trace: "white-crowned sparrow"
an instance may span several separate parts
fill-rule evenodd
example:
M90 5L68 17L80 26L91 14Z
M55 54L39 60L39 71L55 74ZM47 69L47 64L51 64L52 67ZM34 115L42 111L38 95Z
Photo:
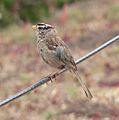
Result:
M51 25L43 23L39 23L37 24L32 26L33 30L34 28L37 36L37 47L38 51L42 57L45 62L53 67L54 67L59 69L66 68L73 72L80 83L87 97L90 99L93 97L90 91L86 86L80 77L78 71L77 67L74 60L68 47L64 42L58 35L55 27Z

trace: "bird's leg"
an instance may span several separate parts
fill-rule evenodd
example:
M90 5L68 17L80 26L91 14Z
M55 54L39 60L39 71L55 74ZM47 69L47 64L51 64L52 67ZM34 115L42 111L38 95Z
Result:
M51 80L51 82L53 82L53 78L55 78L56 81L57 79L56 78L58 74L59 76L59 72L53 72L55 73L51 73L49 76Z
M52 74L49 75L49 76L51 80L50 80L52 84L53 80Z

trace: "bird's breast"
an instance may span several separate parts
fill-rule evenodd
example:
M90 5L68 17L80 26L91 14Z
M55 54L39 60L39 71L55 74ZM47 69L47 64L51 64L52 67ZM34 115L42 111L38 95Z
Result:
M39 53L40 53L41 56L44 61L48 64L56 68L60 68L65 65L64 64L62 61L60 61L56 54L55 50L50 50L45 42L40 42L40 44L38 44L37 48Z

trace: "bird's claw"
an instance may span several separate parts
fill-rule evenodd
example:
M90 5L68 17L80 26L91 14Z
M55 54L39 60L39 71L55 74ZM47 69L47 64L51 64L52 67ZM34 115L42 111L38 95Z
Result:
M49 76L51 80L51 82L53 82L54 77L56 81L57 80L56 76L57 77L58 74L59 76L59 72L56 72L49 75Z

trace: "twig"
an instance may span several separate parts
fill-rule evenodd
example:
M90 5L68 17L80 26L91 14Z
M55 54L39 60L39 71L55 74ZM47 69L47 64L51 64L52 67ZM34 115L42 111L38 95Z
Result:
M4 104L5 105L10 102L20 97L21 96L22 96L27 93L31 91L39 86L44 85L42 84L46 83L51 80L51 77L49 76L47 76L43 78L39 80L39 81L35 83L31 86L25 89L10 97L6 99L1 102L0 101L0 106L1 108ZM117 36L111 39L100 46L91 52L82 57L76 61L75 60L76 64L78 64L82 62L95 54L100 51L114 42L117 42L115 41L119 40L119 35L117 35ZM66 71L66 69L62 69L59 73L60 74ZM56 74L52 75L52 78L56 77L55 76L55 75Z

